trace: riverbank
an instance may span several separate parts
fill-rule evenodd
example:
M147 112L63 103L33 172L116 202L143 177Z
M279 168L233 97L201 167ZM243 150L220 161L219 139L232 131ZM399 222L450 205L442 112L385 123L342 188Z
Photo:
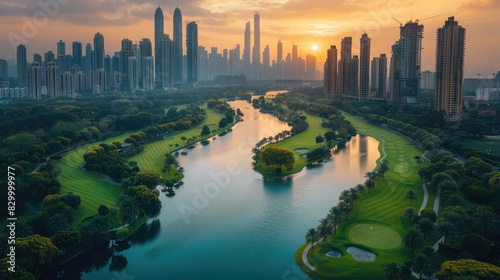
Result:
M79 147L68 152L57 162L56 169L59 174L57 178L61 185L61 193L71 192L77 194L81 197L81 204L77 210L77 215L74 222L77 223L83 218L97 214L97 210L100 205L111 207L115 206L116 200L122 193L122 189L118 186L109 182L104 176L91 173L79 167L84 164L83 153L92 147L104 143L110 143L114 141L122 141L134 132L127 132L114 137L109 138L104 141L87 144ZM142 171L153 170L161 173L163 165L161 161L164 159L164 154L170 150L170 146L166 145L168 139L145 144L145 150L141 153L130 158L127 160L137 160ZM213 125L220 120L220 113L216 113L206 108L207 118L202 122L196 126L184 131L176 132L167 136L169 138L174 137L179 140L182 136L188 138L201 133L201 128L205 125ZM148 163L148 156L152 152L157 154L154 161L157 167L162 166L157 170L152 163ZM179 143L179 149L192 144L184 141ZM207 137L211 137L217 133L212 133ZM140 158L142 154L144 158Z
M299 172L306 166L311 163L313 163L306 158L307 153L311 152L315 149L328 146L328 143L316 143L316 136L321 135L323 136L325 132L332 130L322 127L322 118L320 117L311 115L301 111L301 115L305 116L309 126L306 130L300 133L281 141L268 144L262 148L273 146L281 147L290 151L294 154L295 162L292 170L285 170L279 175L277 175L274 166L265 166L259 162L257 165L257 171L266 179L279 179ZM326 156L315 160L313 162L320 161L328 156ZM331 142L331 148L335 147L336 142Z
M361 119L344 113L345 116L360 133L375 136L379 141L379 149L382 155L386 152L389 163L389 170L384 179L377 182L375 189L361 196L357 201L354 211L348 216L348 221L339 227L336 235L329 236L325 242L325 248L319 243L307 253L307 260L313 266L314 271L307 267L302 260L302 254L308 244L304 244L296 251L294 258L301 269L315 279L384 279L384 267L391 262L401 262L407 259L410 253L408 249L404 247L401 241L410 224L404 213L410 203L404 198L407 191L412 188L417 194L417 199L413 204L421 206L424 196L421 181L417 173L418 169L429 162L422 158L419 164L416 157L421 157L423 152L418 146L406 137L396 133L386 128L372 125ZM345 251L350 246L355 246L375 253L376 259L372 262L359 262ZM382 227L386 233L391 233L392 238L388 238L385 233L375 238L356 238L360 233L360 229L365 228L363 234L368 234L371 227ZM342 252L342 257L334 258L326 256L326 252L333 249ZM400 238L397 243L386 245L384 240L393 239ZM426 241L426 245L432 246L434 240L430 236Z

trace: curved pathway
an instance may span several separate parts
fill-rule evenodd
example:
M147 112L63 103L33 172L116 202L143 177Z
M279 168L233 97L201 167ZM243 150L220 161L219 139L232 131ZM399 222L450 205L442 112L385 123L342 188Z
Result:
M424 185L423 183L422 187L424 192L424 196L421 207L420 208L419 213L424 209L427 204L428 200L428 191L425 183Z
M315 271L315 268L309 263L307 259L307 255L312 246L311 244L308 244L304 250L302 254L302 260L306 267L308 267L310 270ZM381 143L381 148L384 155L379 159L379 162L382 162L387 156L387 154L385 150L385 141L384 139L374 135L368 134L362 134L365 135L370 136L375 138L381 140L382 144ZM316 244L322 241L322 239L320 239ZM363 133L358 133L361 134ZM425 208L425 203L424 206Z

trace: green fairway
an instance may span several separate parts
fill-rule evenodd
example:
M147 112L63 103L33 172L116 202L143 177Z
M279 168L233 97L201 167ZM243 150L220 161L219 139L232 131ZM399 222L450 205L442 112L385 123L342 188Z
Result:
M405 209L411 205L405 198L405 193L412 188L417 194L417 200L413 202L414 208L418 209L422 203L423 197L422 182L417 174L418 168L429 163L423 158L420 165L414 157L422 155L423 151L413 142L405 136L383 127L372 125L362 119L343 113L359 133L375 136L381 143L381 139L385 140L385 150L389 164L389 170L384 179L376 183L376 188L361 196L357 201L354 211L349 215L349 219L337 230L337 234L327 238L324 250L320 243L309 250L307 259L316 268L313 272L302 263L302 253L307 244L302 245L295 254L295 260L303 270L316 279L384 279L384 267L391 262L401 263L408 258L411 252L400 243L410 224L408 218L404 216ZM351 245L374 252L377 256L375 262L358 262L344 250ZM330 258L325 255L329 248L335 248L343 253L342 258ZM426 239L426 247L434 241L432 235ZM373 227L374 234L366 230L366 226Z
M176 132L172 134L169 134L165 140L158 141L150 143L144 145L144 151L129 158L130 161L136 161L141 170L155 171L161 173L164 165L162 162L165 158L165 154L177 149L179 149L187 145L186 141L181 140L181 137L189 138L193 136L200 136L201 129L204 125L208 125L211 131L212 130L216 129L216 132L202 138L197 138L200 140L210 138L226 129L230 127L223 128L218 128L218 123L224 116L224 114L216 112L203 106L207 113L207 117L205 121L197 126L188 130ZM168 172L167 177L171 174L173 172ZM177 143L178 147L174 147Z
M394 230L384 226L375 224L357 224L348 229L349 238L355 242L366 245L372 248L381 249L392 249L398 247L401 243L401 238L399 234Z
M319 135L324 135L324 133L332 130L322 127L322 118L320 117L311 115L303 112L302 115L307 117L306 121L309 123L309 127L305 131L277 143L272 143L265 146L277 146L292 151L295 157L295 163L293 169L289 171L284 171L280 176L276 176L275 167L267 167L260 164L257 167L259 172L266 178L277 178L282 177L285 175L296 173L300 171L307 165L308 161L304 155L322 146L326 146L328 143L316 143L315 137ZM307 149L307 152L294 151L298 149ZM332 147L335 146L333 142Z
M130 131L104 141L81 146L64 154L62 158L58 161L57 170L60 173L57 178L61 185L61 193L71 192L80 196L82 201L77 213L76 221L83 218L96 214L98 207L102 204L108 206L114 206L118 197L122 192L119 185L111 182L104 176L89 172L80 167L85 163L83 157L84 152L92 147L101 143L110 143L117 140L122 142L131 134L139 131ZM187 144L179 138L183 136L188 138L196 135L200 135L202 126L208 124L211 129L215 129L223 114L214 112L207 108L207 119L197 126L187 130L178 132L168 135L168 139L151 143L144 145L145 149L143 152L128 159L137 161L141 170L153 170L161 173L163 166L162 161L165 156L163 155L171 150L169 144L179 144L179 148L183 147ZM167 175L167 179L173 179L175 172L171 170ZM222 131L218 129L216 133Z
M486 139L476 140L469 140L464 142L474 147L483 152L495 154L494 155L500 156L500 140L489 139L485 138Z

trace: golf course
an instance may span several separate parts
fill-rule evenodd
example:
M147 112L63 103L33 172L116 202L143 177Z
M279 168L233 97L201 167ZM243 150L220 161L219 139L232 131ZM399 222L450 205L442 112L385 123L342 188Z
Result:
M111 181L108 177L86 171L86 170L80 167L85 163L83 157L84 152L92 147L102 143L111 143L114 141L119 141L123 142L129 135L139 131L129 131L120 135L105 140L101 142L96 142L80 146L64 154L57 164L58 180L61 184L61 193L66 193L70 192L77 194L81 197L81 204L77 211L76 223L83 218L96 214L100 205L114 206L117 198L123 193L118 183ZM220 113L208 109L204 106L207 113L206 119L198 125L187 130L176 132L166 136L167 139L150 143L144 145L144 151L128 159L130 161L137 161L140 168L144 171L154 171L161 173L163 166L162 161L165 157L165 154L171 151L170 143L174 146L178 144L177 150L188 145L185 141L181 140L181 137L189 138L193 136L199 136L204 125L209 125L210 129L217 129L217 131L203 138L197 138L200 140L211 137L223 130L218 128L217 124L224 115ZM174 172L170 172L166 175L173 177Z
M410 254L410 250L404 247L402 239L410 224L409 219L403 215L405 210L411 203L405 199L406 192L411 189L416 192L417 198L413 203L413 207L418 209L422 203L423 196L422 182L417 173L419 168L428 163L425 159L421 158L423 151L415 143L405 136L383 127L372 125L362 119L343 113L356 129L358 133L373 136L379 140L381 155L387 154L386 158L389 162L389 170L383 179L377 182L374 189L363 194L356 202L354 210L337 230L337 234L328 236L323 246L321 241L307 252L306 258L314 270L305 265L302 258L303 252L309 243L302 244L295 254L295 260L302 270L316 279L384 279L384 267L391 262L403 262ZM376 257L374 261L360 263L346 250L353 246L374 253ZM332 250L341 252L341 257L336 258L325 255ZM432 194L427 203L429 206L435 202ZM432 237L428 237L425 245L432 244ZM419 164L417 158L423 161Z
M278 176L275 171L275 167L270 167L259 164L257 166L259 172L266 178L280 178L284 176L300 172L308 163L307 157L305 155L317 148L328 145L327 143L316 143L315 137L319 135L324 135L324 133L332 130L322 127L322 118L302 112L300 114L308 118L305 120L309 123L309 127L304 131L292 137L290 137L276 143L270 143L265 147L274 146L286 149L294 153L295 163L292 170L283 170L282 174ZM333 148L335 143L331 143Z

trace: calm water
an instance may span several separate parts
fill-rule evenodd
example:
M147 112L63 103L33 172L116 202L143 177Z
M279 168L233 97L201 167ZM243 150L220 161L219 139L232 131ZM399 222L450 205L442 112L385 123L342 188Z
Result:
M264 181L260 175L251 169L251 149L258 140L289 128L270 115L260 113L244 101L234 101L231 105L242 110L245 115L245 121L237 124L231 133L217 139L206 146L199 145L185 156L179 156L178 161L185 170L184 185L177 190L174 197L168 198L162 193L160 197L163 206L160 215L132 237L129 245L111 252L101 247L77 258L68 264L45 275L48 279L88 279L259 279L308 279L296 266L293 256L296 250L303 242L307 229L318 225L317 221L325 216L331 206L336 204L341 191L364 181L364 173L372 170L379 155L377 141L371 137L357 136L347 143L346 148L336 152L330 161L316 167L308 168L284 181Z

